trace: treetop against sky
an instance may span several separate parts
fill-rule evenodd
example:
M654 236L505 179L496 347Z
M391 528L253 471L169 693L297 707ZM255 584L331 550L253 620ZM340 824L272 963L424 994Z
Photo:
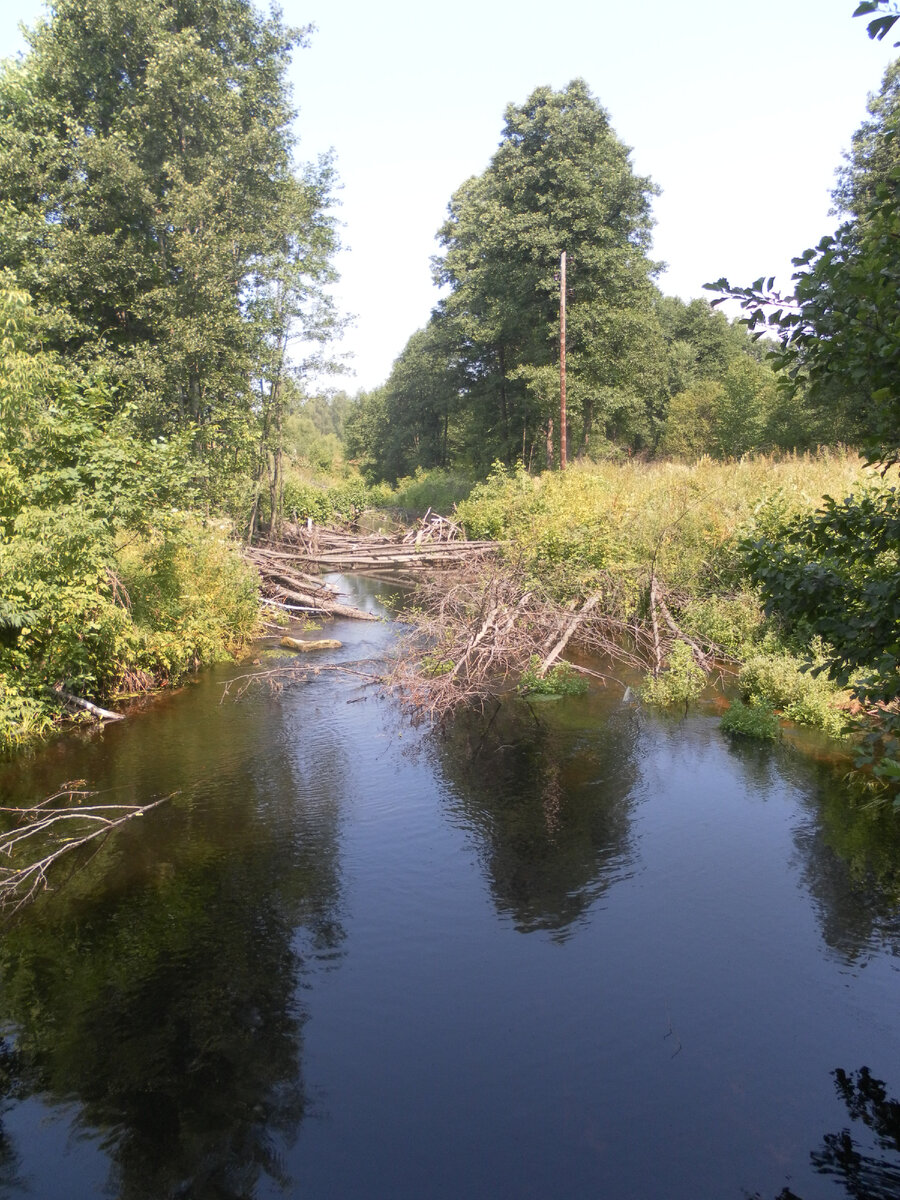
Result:
M676 7L663 0L647 0L638 9L608 0L572 0L562 15L530 0L485 5L481 0L459 0L452 11L411 0L284 0L284 19L289 24L317 26L309 48L296 53L291 71L303 159L334 148L340 177L344 250L340 258L339 303L357 318L338 350L354 356L349 388L380 384L414 328L423 326L438 295L431 281L430 261L451 195L467 177L482 172L499 142L506 104L521 103L539 85L561 88L580 76L609 112L615 133L632 149L633 168L657 182L653 257L669 265L659 281L664 291L686 297L701 295L703 283L721 276L748 282L763 273L790 277L790 259L834 228L830 196L836 169L894 51L891 37L873 44L848 0L825 0L815 7L766 0L747 6L700 0ZM0 55L9 56L24 48L16 23L34 24L44 9L38 0L23 0L0 13Z

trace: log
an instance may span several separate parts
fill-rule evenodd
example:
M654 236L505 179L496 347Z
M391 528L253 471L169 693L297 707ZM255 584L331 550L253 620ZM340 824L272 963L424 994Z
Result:
M54 691L69 703L82 708L102 720L115 721L125 720L125 715L106 710L88 701L74 695L60 688L55 688Z
M695 641L682 631L673 618L664 600L658 596L658 604L666 622L675 636L684 642L691 648L698 663L702 669L708 672L712 665L711 657L704 652Z
M280 641L280 647L299 652L308 652L329 649L338 649L342 647L342 643L335 639L302 640L287 636L283 636Z
M279 598L291 601L303 606L309 606L311 612L326 615L346 617L352 619L371 621L379 620L377 615L350 606L332 602L322 601L308 595L281 586L271 585L273 590Z
M654 664L653 675L656 679L660 672L662 664L662 655L656 611L657 605L657 586L655 576L651 573L649 600L654 649Z

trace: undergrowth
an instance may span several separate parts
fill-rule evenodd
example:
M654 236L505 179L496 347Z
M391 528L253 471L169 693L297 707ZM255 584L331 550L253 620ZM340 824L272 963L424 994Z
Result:
M790 637L764 612L741 551L742 539L775 535L797 516L815 510L824 494L846 494L866 475L856 455L836 451L817 454L751 458L728 464L704 459L690 466L674 462L577 464L566 472L530 476L521 466L511 469L497 463L488 479L457 504L456 517L471 537L505 541L505 554L523 567L527 580L547 590L558 603L571 603L601 593L605 610L622 619L647 615L649 579L658 580L675 620L687 636L740 671L740 685L755 720L761 717L757 701L791 720L839 736L846 732L845 695L823 675L804 669L821 661L822 647L795 634ZM686 641L676 640L656 676L646 679L641 692L645 702L664 706L689 704L698 697L706 679Z

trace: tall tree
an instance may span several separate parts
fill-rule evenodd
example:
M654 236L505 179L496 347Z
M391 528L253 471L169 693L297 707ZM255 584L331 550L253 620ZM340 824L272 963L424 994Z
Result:
M56 0L49 17L30 34L30 54L0 79L0 262L33 297L43 322L45 342L93 371L100 363L121 404L133 402L146 429L156 433L187 422L213 424L250 411L251 379L259 362L261 343L247 304L290 264L306 289L325 283L334 230L328 214L328 163L299 174L294 170L290 107L285 74L291 48L304 43L307 31L286 29L278 16L262 17L248 0Z
M569 262L568 323L568 367L570 410L580 443L588 441L596 422L609 430L634 426L636 410L644 411L648 395L659 395L663 379L646 366L662 357L646 351L661 336L652 310L654 263L649 259L653 184L632 172L628 150L616 137L606 112L580 79L559 92L540 87L520 106L507 107L501 143L485 173L467 180L452 197L447 221L438 233L444 254L434 262L435 280L451 290L441 305L441 314L454 328L457 347L467 375L466 408L472 424L469 440L481 462L497 456L530 458L556 408L560 253L566 250Z

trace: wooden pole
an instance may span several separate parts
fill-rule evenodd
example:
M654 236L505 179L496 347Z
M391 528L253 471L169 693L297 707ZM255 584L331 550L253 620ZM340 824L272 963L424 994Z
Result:
M561 255L560 282L560 469L565 471L567 464L566 411L566 253L564 250Z

